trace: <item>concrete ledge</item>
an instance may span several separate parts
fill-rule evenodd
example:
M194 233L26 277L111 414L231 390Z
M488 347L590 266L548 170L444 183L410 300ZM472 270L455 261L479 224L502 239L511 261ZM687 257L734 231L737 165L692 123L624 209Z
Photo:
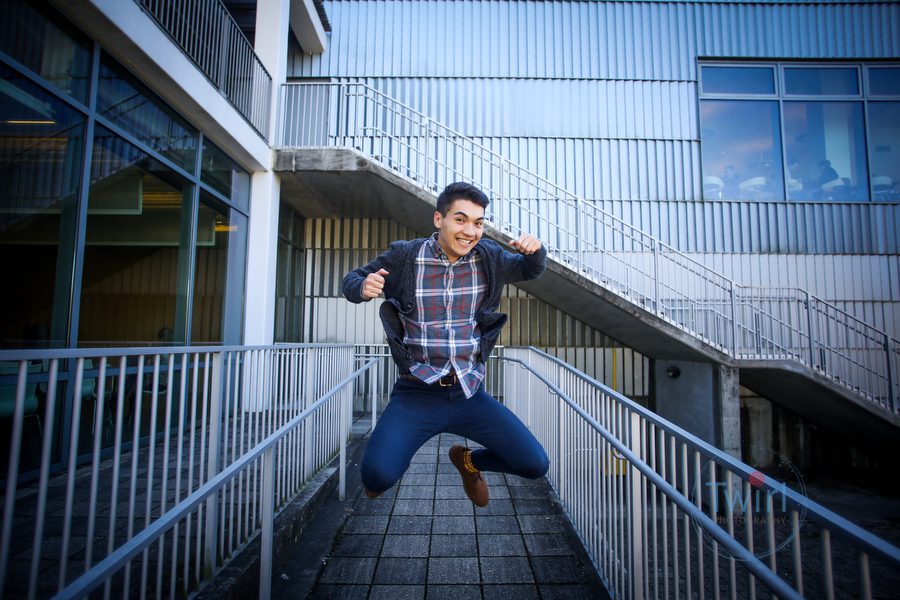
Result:
M339 478L337 464L337 457L318 473L292 502L276 518L274 524L273 557L273 578L289 555L285 550L297 540L323 502L337 487ZM197 595L198 600L234 600L257 597L259 592L259 559L261 538L258 536L206 585Z

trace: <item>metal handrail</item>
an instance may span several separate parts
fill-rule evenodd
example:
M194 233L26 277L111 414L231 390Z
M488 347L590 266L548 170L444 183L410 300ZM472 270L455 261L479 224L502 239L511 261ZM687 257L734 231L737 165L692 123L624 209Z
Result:
M362 367L351 374L297 416L281 427L139 533L70 584L55 597L59 600L82 598L105 583L131 560L167 533L205 501L220 490L261 457L264 461L262 489L270 493L265 499L263 522L260 534L263 558L260 562L260 598L269 598L271 589L271 556L273 544L272 520L276 514L274 510L275 500L271 493L274 488L274 451L277 444L301 425L325 403L337 394L340 390L377 364L377 360L370 360ZM346 419L342 419L341 425L339 459L339 499L344 500L346 488L346 444L348 433Z
M889 585L883 576L900 568L900 550L810 499L678 427L552 355L531 347L509 349L496 360L525 370L525 377L507 366L504 377L507 405L534 431L553 458L548 476L566 511L613 597L656 597L669 580L708 589L717 598L724 587L734 596L737 586L748 585L752 591L756 578L779 597L802 598L810 576L803 574L803 559L811 555L825 596L835 597L835 586L846 586L846 568L831 569L831 559L835 551L856 553L861 597L872 598L872 576L880 577L879 584ZM722 509L704 497L703 485L717 493L720 486L745 492L758 489L756 500L739 507L744 528L733 528L735 506L727 505L727 528L718 522ZM791 526L780 543L775 541L772 496L782 503L781 513L791 515ZM820 529L801 541L800 527L814 522ZM753 537L768 528L768 542L754 549ZM611 460L627 460L627 466L605 472ZM742 565L752 575L748 582L736 575L735 568ZM765 522L750 526L752 515L760 515ZM887 566L873 571L869 558ZM585 451L602 457L593 461L582 457ZM688 530L688 522L700 532L696 536ZM721 581L719 575L722 561L726 562ZM674 537L667 544L666 531Z
M547 246L551 258L737 360L794 360L887 411L898 412L900 340L800 288L780 288L772 296L760 297L758 289L743 286L662 241L505 158L490 149L364 83L299 83L284 84L280 98L276 147L354 147L421 188L433 193L451 181L463 179L476 181L494 201L488 206L487 221L508 236L527 230L538 235Z
M204 75L215 85L246 120L264 139L268 139L269 120L272 94L272 78L256 54L253 46L243 33L227 9L220 0L195 0L189 4L179 0L134 0L185 53Z

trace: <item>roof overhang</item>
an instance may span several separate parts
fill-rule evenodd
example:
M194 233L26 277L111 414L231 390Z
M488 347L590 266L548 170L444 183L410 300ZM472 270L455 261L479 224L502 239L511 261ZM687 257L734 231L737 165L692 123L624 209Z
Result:
M290 28L303 50L310 53L324 53L326 44L326 31L315 5L314 0L291 0L290 19Z

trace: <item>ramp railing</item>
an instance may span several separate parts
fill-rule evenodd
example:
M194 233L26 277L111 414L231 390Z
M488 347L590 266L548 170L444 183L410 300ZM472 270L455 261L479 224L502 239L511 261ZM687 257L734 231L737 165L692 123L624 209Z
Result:
M742 286L633 226L406 105L362 83L293 83L281 87L277 148L354 147L426 191L437 193L449 182L464 180L475 182L493 199L486 216L495 228L512 237L523 231L534 233L547 245L552 259L737 360L796 361L883 409L896 414L900 387L897 376L899 340L799 288L763 289Z
M533 348L507 348L492 367L500 367L504 402L536 435L552 459L548 477L613 598L852 598L891 597L900 584L900 550L806 497L803 475L784 458L779 466L780 480L754 469L683 430L554 357Z
M0 389L10 412L0 422L6 433L0 451L5 450L0 551L0 597L80 597L102 586L105 596L185 597L196 591L253 540L262 535L262 580L270 574L272 520L326 464L339 454L340 482L344 482L344 448L349 435L356 381L374 365L374 360L357 367L353 345L302 344L252 347L210 347L2 351Z

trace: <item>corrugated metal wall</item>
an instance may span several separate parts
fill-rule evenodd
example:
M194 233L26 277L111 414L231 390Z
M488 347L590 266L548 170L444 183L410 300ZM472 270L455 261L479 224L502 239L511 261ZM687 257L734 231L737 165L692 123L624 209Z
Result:
M355 305L348 302L340 292L340 281L348 271L364 264L386 249L391 241L398 239L413 239L421 235L388 219L311 219L306 221L305 242L306 269L304 327L308 341L336 343L386 344L378 312L381 300ZM533 345L565 359L572 364L628 395L642 397L648 395L649 359L576 319L512 286L507 286L502 298L500 310L508 314L510 319L499 340L500 345Z
M324 3L334 30L325 54L311 56L296 52L289 58L288 77L362 81L387 93L587 199L708 264L720 267L742 284L806 286L822 297L845 305L862 318L867 314L898 336L897 255L900 251L900 204L701 202L697 77L697 58L864 60L900 57L900 2L731 1L655 2L567 2L436 0L334 1ZM867 278L863 286L848 276L851 272Z

